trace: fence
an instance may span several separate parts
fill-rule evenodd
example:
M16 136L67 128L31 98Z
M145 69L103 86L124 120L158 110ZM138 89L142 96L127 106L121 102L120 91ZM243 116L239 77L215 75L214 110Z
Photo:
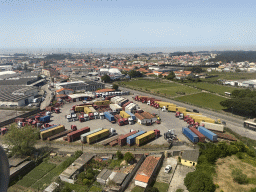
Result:
M29 112L18 116L7 120L0 123L0 127L2 127L8 125L12 123L14 123L16 118L25 118L31 116L40 112L45 111L43 110L37 109L33 111L31 111Z
M135 175L137 171L145 159L146 158L144 154L137 163L133 170L132 171L126 178L121 186L121 189L118 191L121 192L125 191L125 190L128 186L131 181Z

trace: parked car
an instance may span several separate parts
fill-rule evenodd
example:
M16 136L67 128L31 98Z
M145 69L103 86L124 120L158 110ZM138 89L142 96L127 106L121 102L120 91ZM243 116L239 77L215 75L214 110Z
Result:
M172 167L171 165L167 165L164 170L165 173L169 173L171 171Z
M200 112L196 109L193 109L193 112L198 113Z

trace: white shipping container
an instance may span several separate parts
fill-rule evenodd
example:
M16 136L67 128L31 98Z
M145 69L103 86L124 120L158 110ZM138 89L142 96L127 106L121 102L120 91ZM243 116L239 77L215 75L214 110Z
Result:
M220 132L224 132L224 125L220 124L209 123L207 122L203 122L200 124L204 124L204 127L210 130L219 131Z

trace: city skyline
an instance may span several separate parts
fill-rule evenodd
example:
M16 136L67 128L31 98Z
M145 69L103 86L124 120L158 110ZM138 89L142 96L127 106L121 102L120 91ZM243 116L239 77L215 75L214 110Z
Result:
M51 50L61 49L65 50L72 49L93 49L94 52L150 52L154 51L171 52L175 51L230 50L255 50L255 20L256 16L254 11L256 3L251 1L245 1L241 2L233 1L197 1L191 2L186 0L178 2L173 2L161 0L157 1L138 1L132 0L128 1L108 0L97 1L81 0L48 1L22 1L18 2L8 1L1 1L0 15L1 19L0 42L0 51L3 52L14 49L31 50L36 49Z

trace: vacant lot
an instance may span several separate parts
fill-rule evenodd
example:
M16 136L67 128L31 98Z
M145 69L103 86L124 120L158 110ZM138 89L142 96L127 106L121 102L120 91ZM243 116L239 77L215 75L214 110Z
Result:
M214 93L216 93L220 95L225 95L225 92L228 92L233 93L231 92L235 90L235 89L239 89L238 88L226 86L215 84L208 83L204 82L200 82L198 83L188 83L186 84L200 89L201 89Z
M245 159L243 160L238 159L237 157L233 155L234 156L224 158L222 159L218 159L216 163L216 175L214 178L214 183L219 185L219 188L216 189L216 192L220 192L221 190L225 191L240 192L248 191L252 188L256 188L256 184L239 184L233 181L232 175L232 171L234 168L238 168L242 170L243 173L247 175L247 177L253 179L251 180L255 180L256 176L256 167L250 164L243 162L245 160L250 159L248 156L245 156ZM254 161L255 163L255 158Z
M133 81L123 82L119 83L122 85L123 84L131 88L140 88L145 91L145 90L148 91L156 93L158 93L173 97L174 96L180 95L182 93L188 94L200 92L199 90L189 87L180 84L168 82L162 82L159 80L131 80Z
M0 122L2 122L6 120L10 119L23 114L27 112L25 111L17 111L16 113L16 110L0 110Z
M220 110L224 109L220 104L220 102L226 100L226 98L209 93L198 93L196 94L185 96L175 98L175 100L176 100L190 104L200 107L213 109L216 110Z

